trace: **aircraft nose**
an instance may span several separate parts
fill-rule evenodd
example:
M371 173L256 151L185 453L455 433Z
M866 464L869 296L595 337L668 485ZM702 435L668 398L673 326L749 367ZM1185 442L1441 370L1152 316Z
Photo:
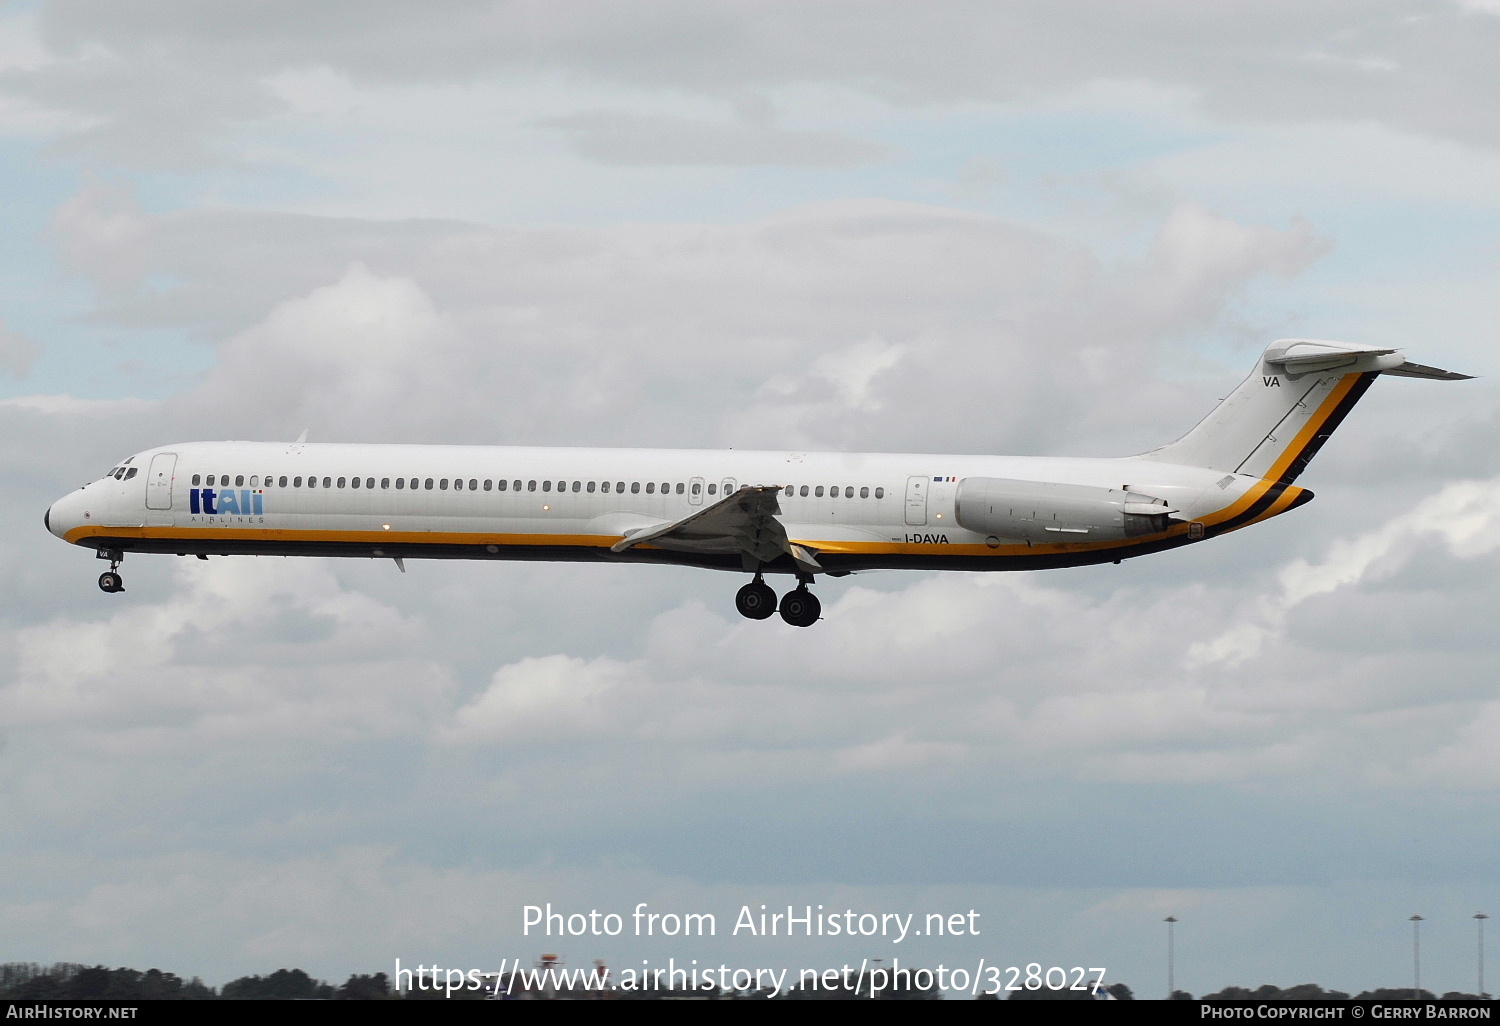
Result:
M75 492L56 501L48 508L44 515L44 524L49 532L61 539L66 540L67 531L83 523L81 515L84 501L80 492Z

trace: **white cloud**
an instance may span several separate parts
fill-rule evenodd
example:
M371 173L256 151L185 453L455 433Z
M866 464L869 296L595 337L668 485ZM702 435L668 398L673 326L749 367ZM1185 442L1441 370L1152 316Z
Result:
M1311 598L1394 572L1404 564L1423 535L1438 535L1456 558L1472 559L1500 548L1500 480L1454 482L1407 513L1358 538L1337 541L1324 561L1313 566L1299 557L1279 573L1279 593L1263 596L1250 607L1255 612L1215 638L1194 644L1186 656L1189 667L1219 664L1235 665L1257 654L1266 643L1284 632L1294 609Z
M442 671L403 658L400 649L425 635L422 627L363 595L341 589L326 568L316 562L215 559L180 561L175 572L176 591L164 601L127 604L108 618L82 621L66 615L16 632L17 672L0 696L8 723L66 727L113 736L127 751L158 745L169 737L195 748L231 737L313 737L357 732L405 734L420 728L421 718L410 716L418 700L444 693L448 685Z
M710 97L740 98L755 91L815 83L869 93L897 105L1013 102L1101 80L1146 81L1195 93L1217 117L1254 121L1377 120L1403 128L1493 146L1496 119L1480 98L1493 93L1494 20L1469 5L1401 4L1378 10L1346 2L1213 6L1185 11L1171 4L998 7L955 0L917 10L894 7L854 12L835 6L784 3L708 10L676 0L652 4L551 6L456 3L419 14L399 4L361 7L358 16L306 11L270 18L254 6L230 5L187 17L175 3L136 4L128 17L100 0L54 0L37 18L51 61L25 64L6 84L18 96L95 121L76 142L134 162L203 164L226 129L284 112L286 93L305 96L308 88L287 84L284 76L321 68L352 81L396 84L501 81L527 75Z
M537 126L567 132L580 155L610 165L714 165L729 166L788 165L814 167L847 167L876 162L893 154L888 147L833 132L779 129L768 125L719 123L664 116L644 116L625 111L599 110L541 120Z

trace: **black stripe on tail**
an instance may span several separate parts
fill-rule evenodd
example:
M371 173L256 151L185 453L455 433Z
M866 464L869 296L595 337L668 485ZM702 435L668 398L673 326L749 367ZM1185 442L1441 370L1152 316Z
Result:
M1320 427L1288 465L1286 470L1277 481L1281 484L1291 484L1300 476L1314 457L1373 383L1379 372L1364 372ZM1279 489L1273 489L1272 493L1279 494Z

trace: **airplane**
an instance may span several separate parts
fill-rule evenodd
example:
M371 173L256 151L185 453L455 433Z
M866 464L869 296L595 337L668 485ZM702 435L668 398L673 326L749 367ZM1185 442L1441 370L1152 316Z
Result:
M804 628L819 620L822 606L808 587L818 578L878 569L1024 570L1112 563L1213 538L1287 512L1312 500L1313 493L1293 483L1379 374L1459 381L1471 376L1409 362L1400 350L1327 340L1281 339L1267 347L1246 379L1184 437L1146 453L1118 458L306 443L189 442L140 451L48 508L43 522L51 533L111 561L98 586L109 594L124 590L119 567L126 554L331 556L393 559L402 573L409 558L561 560L666 563L746 573L753 576L735 595L738 612L757 621L779 612L785 623ZM765 574L791 574L797 585L778 599Z

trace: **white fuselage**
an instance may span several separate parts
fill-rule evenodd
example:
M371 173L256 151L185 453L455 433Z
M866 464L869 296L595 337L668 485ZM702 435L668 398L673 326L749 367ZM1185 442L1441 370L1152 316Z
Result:
M593 559L669 562L737 570L746 568L737 555L680 552L645 544L622 553L610 550L631 532L679 520L746 486L775 486L786 534L831 573L876 568L1014 569L1111 561L1186 542L1191 521L1218 533L1288 509L1303 490L1254 477L1139 459L1082 459L950 455L228 442L192 442L139 452L106 476L59 500L48 513L49 530L68 541L114 552L141 551L189 554L317 554L374 557ZM1144 537L1110 541L1009 538L967 530L955 520L955 493L966 477L1048 482L1148 493L1175 510L1170 529ZM794 570L768 563L765 570Z

